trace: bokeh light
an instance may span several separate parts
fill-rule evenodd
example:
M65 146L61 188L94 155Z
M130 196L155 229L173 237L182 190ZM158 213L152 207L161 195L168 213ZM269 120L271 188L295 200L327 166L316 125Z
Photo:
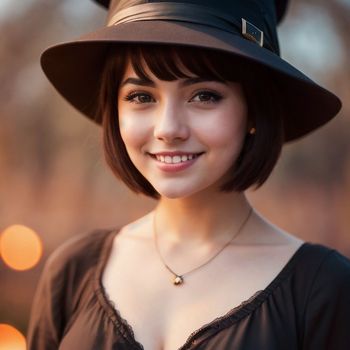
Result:
M26 270L35 266L39 261L42 255L42 242L36 232L28 227L21 225L12 225L5 229L0 236L0 254L4 262L13 269L18 270Z
M22 334L22 333L12 326L7 324L0 324L0 350L26 350L26 342L25 338Z

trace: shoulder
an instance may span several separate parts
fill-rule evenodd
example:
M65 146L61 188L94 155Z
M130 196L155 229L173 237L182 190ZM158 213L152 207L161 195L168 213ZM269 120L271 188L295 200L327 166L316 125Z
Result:
M104 249L108 255L109 238L113 238L115 230L106 229L104 230L96 230L87 234L76 236L68 240L54 251L46 261L44 268L38 283L35 296L33 301L29 331L29 343L33 348L39 344L47 344L47 348L57 348L57 343L63 334L64 328L69 319L81 300L84 292L88 293L89 289L87 287L92 280L92 276L99 261L103 258Z
M346 257L337 251L321 245L312 245L308 250L312 258L310 261L316 272L311 276L310 281L311 286L306 296L306 302L303 314L304 325L303 330L303 348L308 349L345 349L350 341L350 334L348 330L348 326L350 318L350 260ZM306 293L302 289L299 293ZM303 268L308 269L307 265Z
M320 289L334 291L339 291L346 288L350 291L350 260L336 250L320 245L313 245L313 253L315 257L318 256L316 260L318 266L316 272L313 283L313 289Z
M307 301L312 303L316 302L320 305L331 301L338 297L342 298L350 294L350 260L336 250L330 248L319 244L305 243L302 249L295 273L297 284L303 292L304 296L307 297Z
M109 248L106 245L108 238L112 236L115 230L109 229L98 229L91 232L75 236L65 242L52 252L46 261L44 269L44 274L53 277L57 275L62 275L62 273L75 272L75 274L81 273L83 270L87 270L96 265L103 254L103 249Z
M293 257L289 266L291 287L297 298L303 307L317 300L326 302L340 293L350 292L350 260L336 250L320 244L305 242Z
M350 272L350 259L346 257L336 250L320 244L309 243L305 243L302 262L304 263L306 262L314 268L317 275L332 274L335 278L340 277L344 277L349 276Z

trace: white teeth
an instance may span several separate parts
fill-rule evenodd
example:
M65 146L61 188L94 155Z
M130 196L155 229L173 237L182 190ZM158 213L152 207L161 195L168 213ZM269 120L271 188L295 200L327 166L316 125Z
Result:
M165 163L172 163L172 157L170 156L165 156Z
M182 158L181 156L176 156L172 157L172 163L180 163Z
M188 161L193 159L197 156L193 154L188 154L190 155L177 155L172 157L170 156L156 155L156 159L161 162L169 164L175 164Z

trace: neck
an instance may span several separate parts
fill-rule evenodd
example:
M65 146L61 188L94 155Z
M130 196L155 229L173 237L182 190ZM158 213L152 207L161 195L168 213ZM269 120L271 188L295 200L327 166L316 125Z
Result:
M177 199L161 198L155 212L155 223L157 234L162 240L166 240L171 245L175 245L184 243L187 246L197 246L198 244L209 245L222 245L238 230L246 218L249 212L250 206L244 194L235 192L227 193L220 192L209 197L210 198L199 195L186 198Z

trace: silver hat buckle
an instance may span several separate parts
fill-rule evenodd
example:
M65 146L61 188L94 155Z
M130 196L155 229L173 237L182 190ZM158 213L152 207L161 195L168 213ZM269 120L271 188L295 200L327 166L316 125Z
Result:
M264 35L263 31L262 31L254 25L243 18L242 19L242 35L249 40L255 42L261 46L262 47L263 47L264 41Z

